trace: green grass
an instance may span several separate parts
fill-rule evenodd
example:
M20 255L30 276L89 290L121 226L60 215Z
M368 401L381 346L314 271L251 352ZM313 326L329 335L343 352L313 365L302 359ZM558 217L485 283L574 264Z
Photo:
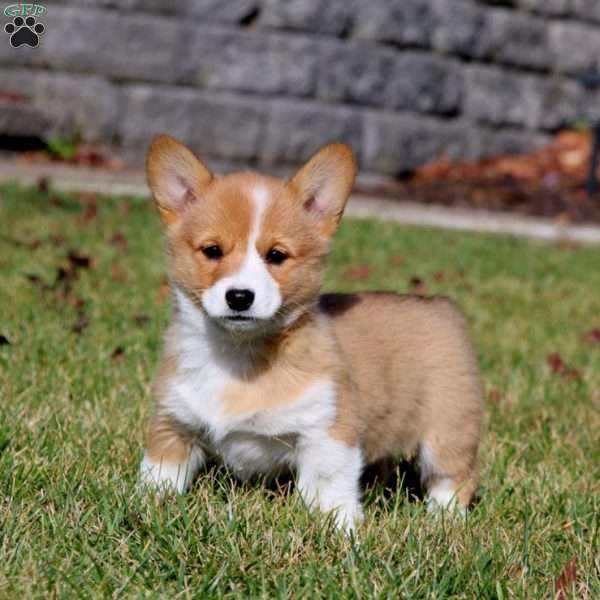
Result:
M565 585L565 597L600 598L598 527L600 504L600 345L583 341L582 334L600 325L600 249L555 246L490 236L433 231L372 222L345 220L334 245L327 289L388 289L408 291L412 277L421 277L429 293L447 293L463 307L469 319L487 390L486 427L481 453L481 499L467 520L432 518L400 488L387 495L379 484L366 493L366 521L360 532L360 545L353 546L334 532L328 519L307 514L295 493L236 483L225 470L207 472L187 495L158 505L144 503L134 492L145 422L150 410L150 385L169 311L162 238L158 220L146 200L108 199L85 205L76 197L6 186L0 188L0 331L11 343L0 346L0 598L72 597L119 597L438 598L551 598L564 565L576 559L576 581ZM55 285L58 267L69 267L69 249L90 257L91 265ZM552 373L545 358L558 352L568 367L579 369L579 379ZM352 267L363 279L347 274ZM82 333L72 331L78 320Z

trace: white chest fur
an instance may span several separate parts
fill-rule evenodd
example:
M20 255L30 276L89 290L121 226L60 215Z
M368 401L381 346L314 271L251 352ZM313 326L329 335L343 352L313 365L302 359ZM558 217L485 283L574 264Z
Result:
M297 439L323 432L332 424L335 414L335 387L333 382L324 378L312 382L295 397L270 399L266 407L246 407L243 411L233 412L226 409L223 400L224 390L233 383L240 366L231 362L235 360L237 355L219 351L219 342L203 315L185 299L179 299L183 317L177 331L175 350L179 358L178 372L171 383L171 388L165 408L178 421L190 429L199 433L202 445L218 456L242 476L258 473L267 474L278 470L284 465L294 465Z

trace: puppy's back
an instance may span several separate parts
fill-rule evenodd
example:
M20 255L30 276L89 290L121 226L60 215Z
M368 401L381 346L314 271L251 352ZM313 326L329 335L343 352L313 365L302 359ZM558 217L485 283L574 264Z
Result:
M363 446L367 461L371 462L399 453L410 456L425 439L454 436L451 442L452 447L477 445L481 418L481 388L476 361L469 338L467 325L458 308L445 297L425 297L374 292L354 294L324 294L320 300L320 310L330 317L341 350L347 362L355 391L354 406L339 409L357 411L365 427Z

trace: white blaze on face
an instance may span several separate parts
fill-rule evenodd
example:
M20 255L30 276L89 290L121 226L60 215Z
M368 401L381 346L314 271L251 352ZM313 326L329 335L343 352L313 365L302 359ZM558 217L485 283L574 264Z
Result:
M282 300L278 285L271 275L263 258L259 254L256 247L256 243L259 237L264 213L269 199L267 188L258 186L251 192L251 200L254 207L254 215L245 256L238 271L217 281L213 286L204 291L202 298L202 304L209 315L213 317L229 317L239 314L229 308L225 296L228 290L234 289L243 290L251 290L254 294L254 300L250 308L242 314L245 316L265 320L273 318L281 306ZM235 329L236 322L229 324Z

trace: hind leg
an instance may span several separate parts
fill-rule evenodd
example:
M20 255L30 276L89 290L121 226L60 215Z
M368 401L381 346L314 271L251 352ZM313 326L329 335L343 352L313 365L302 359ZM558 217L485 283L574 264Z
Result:
M467 509L471 502L477 485L477 471L474 454L461 457L447 455L452 450L446 449L436 450L429 443L423 442L420 447L421 481L426 490L427 509L431 512L435 512L442 508L451 510L458 509L463 510Z
M439 369L432 380L426 401L425 428L419 447L422 483L427 491L428 509L433 510L441 508L469 508L478 483L477 455L480 439L483 408L481 386L474 356L466 346L454 352L454 360L443 369Z
M477 469L477 451L479 440L479 418L475 423L471 424L470 431L464 425L458 430L445 431L443 427L430 433L420 444L419 453L422 485L426 488L428 510L435 511L441 508L452 509L458 508L462 510L466 509L472 501L477 485L478 476Z

